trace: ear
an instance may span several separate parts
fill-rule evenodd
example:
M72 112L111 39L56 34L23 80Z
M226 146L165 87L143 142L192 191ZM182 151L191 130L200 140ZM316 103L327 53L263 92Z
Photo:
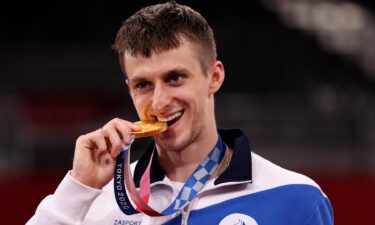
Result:
M125 79L125 82L129 90L130 90L129 81L126 77Z
M128 78L125 78L125 82L128 88L128 92L131 97L133 97L132 94L131 89Z
M224 80L225 76L224 66L223 65L221 61L217 61L210 67L209 72L209 93L212 94L216 93L220 88Z

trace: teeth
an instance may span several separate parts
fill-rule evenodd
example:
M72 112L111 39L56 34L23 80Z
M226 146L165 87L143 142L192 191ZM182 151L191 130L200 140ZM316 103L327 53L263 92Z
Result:
M167 122L172 120L182 115L182 112L180 111L178 112L174 113L176 114L170 115L170 116L166 118L158 117L158 121L163 122Z

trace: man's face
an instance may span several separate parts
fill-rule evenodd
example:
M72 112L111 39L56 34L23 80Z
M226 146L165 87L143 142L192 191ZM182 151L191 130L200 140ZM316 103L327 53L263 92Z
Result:
M208 103L213 99L213 93L210 92L210 76L208 71L203 71L196 51L196 47L185 40L181 47L158 54L154 54L148 58L137 56L133 57L127 54L125 56L125 67L128 78L127 82L129 87L132 99L138 114L141 120L156 120L168 123L168 130L155 136L155 140L159 148L166 150L182 150L199 137L204 135L209 129L207 125L209 121L214 120L213 109L213 104Z

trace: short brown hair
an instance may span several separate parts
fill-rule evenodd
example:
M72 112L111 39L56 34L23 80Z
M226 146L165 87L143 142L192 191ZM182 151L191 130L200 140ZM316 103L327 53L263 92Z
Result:
M160 53L174 48L178 48L181 44L181 38L183 37L192 42L198 44L203 51L198 55L202 56L202 60L201 64L206 68L217 59L216 46L212 29L209 25L206 20L201 14L187 6L178 4L174 0L170 2L148 6L140 10L123 22L121 27L118 32L112 48L117 51L119 58L122 71L125 73L124 62L124 54L126 53L133 56L140 55L144 57L149 57L153 53Z

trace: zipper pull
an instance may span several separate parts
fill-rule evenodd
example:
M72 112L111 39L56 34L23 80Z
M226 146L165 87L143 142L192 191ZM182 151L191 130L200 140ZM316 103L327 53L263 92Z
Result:
M181 223L181 225L187 225L188 223L189 212L189 208L190 204L187 205L182 209L181 214L182 218Z

